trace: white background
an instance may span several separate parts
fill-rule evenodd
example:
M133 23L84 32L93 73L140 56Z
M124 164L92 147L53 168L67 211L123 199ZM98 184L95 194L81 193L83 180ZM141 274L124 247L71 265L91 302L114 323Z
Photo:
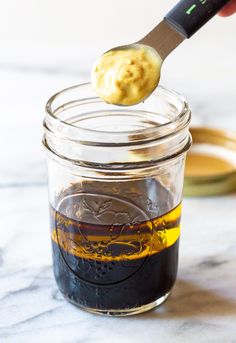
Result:
M56 287L52 273L48 214L46 158L41 143L45 101L55 92L68 86L88 80L91 66L98 54L114 46L134 41L143 36L158 23L175 2L170 0L7 0L0 2L0 211L1 224L0 233L0 343L68 343L89 342L93 343L120 342L156 342L160 336L164 343L184 343L235 342L236 332L236 305L235 254L236 239L235 232L235 194L218 197L184 199L179 269L178 280L171 297L160 309L141 316L121 320L97 317L78 310L63 299ZM236 132L236 16L225 19L216 17L198 33L175 50L164 63L161 83L178 91L186 96L192 109L192 124L226 127Z
M45 183L46 173L44 154L41 143L44 106L48 98L57 91L69 86L90 80L90 68L99 54L114 46L135 41L141 38L157 24L176 2L172 0L118 0L8 0L1 1L0 20L0 75L1 123L3 130L0 136L0 184L32 181ZM236 15L227 18L215 17L190 39L184 42L168 56L162 67L161 84L177 91L186 97L193 112L192 123L198 125L221 127L236 131Z
M34 64L40 62L48 63L57 65L63 63L69 69L89 69L98 54L114 46L138 40L156 25L176 2L172 0L148 0L142 1L136 0L23 0L10 0L1 2L0 23L1 61L9 63L13 60L23 61L27 64ZM202 88L207 79L207 89L211 80L219 87L227 87L227 82L222 84L222 78L218 76L218 69L223 69L226 76L230 78L232 71L235 67L236 53L236 15L226 19L216 17L192 38L181 46L169 57L164 66L163 80L165 85L174 84L175 76L183 78L186 83L192 77L202 81Z
M55 92L64 88L90 79L90 69L98 54L114 46L135 41L142 37L157 24L176 2L172 0L118 0L9 0L1 1L0 20L0 73L1 123L3 130L0 136L0 184L32 181L45 183L46 173L44 154L41 143L44 106L48 98ZM190 39L181 44L165 61L162 70L161 83L185 95L193 112L192 124L221 127L236 130L236 15L228 18L215 17Z

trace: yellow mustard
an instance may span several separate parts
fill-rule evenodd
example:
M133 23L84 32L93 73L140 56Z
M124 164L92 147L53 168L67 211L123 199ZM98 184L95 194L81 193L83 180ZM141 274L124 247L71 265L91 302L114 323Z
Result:
M92 83L99 97L101 97L105 102L120 105L133 105L142 101L151 94L158 84L160 77L160 72L162 60L155 50L145 45L134 45L129 48L122 49L122 48L109 51L100 57L94 67L92 73Z

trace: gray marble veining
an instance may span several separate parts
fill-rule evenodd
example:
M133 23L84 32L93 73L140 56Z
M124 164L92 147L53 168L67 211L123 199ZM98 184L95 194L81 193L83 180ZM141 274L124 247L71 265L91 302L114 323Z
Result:
M106 318L87 313L66 302L56 287L52 274L48 214L45 156L41 144L42 129L41 124L44 116L43 105L49 96L58 90L87 79L89 73L80 73L62 66L53 67L27 66L17 63L13 65L0 64L1 90L2 99L1 108L1 122L3 129L0 136L0 157L1 161L0 176L0 216L1 220L0 239L0 343L7 343L110 343L157 342L206 343L236 343L236 278L235 263L236 259L235 208L236 195L197 199L185 199L183 217L178 280L169 299L158 309L138 316L127 318ZM200 89L192 89L186 85L183 80L176 80L176 89L180 89L190 101L193 109L193 123L225 127L236 130L236 114L234 78L226 91L210 89L208 94L203 94ZM208 100L213 94L217 98L221 97L221 105ZM222 117L222 108L225 113Z

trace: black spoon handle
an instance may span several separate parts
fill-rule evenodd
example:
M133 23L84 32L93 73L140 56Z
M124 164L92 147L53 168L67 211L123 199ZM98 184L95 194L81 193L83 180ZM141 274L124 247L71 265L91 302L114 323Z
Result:
M228 0L180 0L174 7L165 17L164 19L178 31L182 34L187 38L189 38L205 24L209 20L225 5L230 1Z

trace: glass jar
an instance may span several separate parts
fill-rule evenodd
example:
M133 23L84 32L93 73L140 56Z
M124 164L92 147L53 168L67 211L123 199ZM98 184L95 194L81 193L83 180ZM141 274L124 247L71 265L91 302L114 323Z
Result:
M84 309L92 312L113 315L130 315L148 310L162 303L168 296L175 282L177 273L181 207L185 155L191 144L191 137L188 129L190 118L190 111L183 97L162 87L158 88L145 102L131 107L119 107L107 104L97 97L89 84L83 84L63 90L52 97L47 104L44 125L45 132L43 142L48 154L49 192L51 231L54 275L59 288L66 299Z

